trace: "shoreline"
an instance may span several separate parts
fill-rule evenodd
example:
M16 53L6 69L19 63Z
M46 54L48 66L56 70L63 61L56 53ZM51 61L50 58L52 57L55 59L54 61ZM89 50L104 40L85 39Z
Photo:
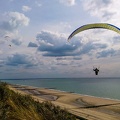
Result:
M115 100L103 98L101 98L93 96L78 94L64 91L56 90L57 89L42 88L30 86L20 85L10 85L11 89L12 89L17 92L19 92L23 94L27 94L30 95L36 100L40 102L49 101L57 106L59 106L64 109L65 109L69 112L79 117L82 117L89 120L97 120L101 119L103 120L107 120L111 118L113 120L119 120L120 116L120 100Z
M14 85L26 87L32 87L38 89L43 89L54 90L60 92L71 93L72 94L84 96L93 97L102 99L111 100L120 101L120 99L116 99L104 97L102 97L91 95L78 93L70 91L59 90L59 89L54 88L40 87L33 86L27 85L15 84L11 84L9 85Z
M120 90L119 86L120 82L120 79L116 78L110 78L104 79L100 77L100 80L99 78L95 78L95 80L91 78L81 79L83 78L68 78L59 80L59 78L45 78L45 81L43 78L33 79L27 79L21 80L23 79L18 79L18 81L10 80L11 81L7 80L5 82L7 82L12 84L16 84L30 86L41 87L50 89L54 89L63 91L68 92L72 92L78 94L92 96L103 98L116 100L120 100L120 96L118 91ZM3 81L4 83L4 79Z

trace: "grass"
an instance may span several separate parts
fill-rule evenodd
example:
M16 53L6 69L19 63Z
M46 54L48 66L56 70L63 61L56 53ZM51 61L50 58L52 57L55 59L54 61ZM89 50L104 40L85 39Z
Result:
M46 102L40 103L36 101L34 101L34 99L28 95L22 95L13 91L9 89L7 84L5 83L0 83L0 120L76 120L76 117L72 115L65 110L61 109L59 106L55 106L51 103L50 102Z

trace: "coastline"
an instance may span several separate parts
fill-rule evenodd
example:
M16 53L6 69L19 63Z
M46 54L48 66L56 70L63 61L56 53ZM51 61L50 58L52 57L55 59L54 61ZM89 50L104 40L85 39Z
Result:
M10 89L11 89L22 94L26 94L30 95L36 100L40 102L49 101L54 104L61 107L61 108L65 109L71 113L79 117L82 117L88 120L100 120L98 119L107 120L109 119L114 120L119 120L120 116L120 100L115 100L107 98L103 98L86 95L83 95L75 93L62 91L54 89L45 88L41 88L29 86L15 85L10 85Z
M84 96L93 97L102 99L111 100L120 101L120 99L116 99L107 97L102 97L91 95L78 93L70 91L59 90L55 88L43 87L39 87L27 85L15 84L10 84L9 82L10 85L24 87L29 87L39 89L43 89L54 90L60 92L72 93L72 94Z
M118 79L114 78L110 79L96 78L95 79L89 78L84 78L86 79L80 78L68 78L64 79L54 78L53 79L49 78L45 78L45 79L40 78L38 79L30 79L24 80L20 79L18 80L3 80L3 82L6 82L12 84L16 84L30 86L40 87L46 88L55 89L63 91L72 92L85 95L100 97L113 99L120 100L120 95L118 91L120 91L120 86L119 88L120 82L120 78Z

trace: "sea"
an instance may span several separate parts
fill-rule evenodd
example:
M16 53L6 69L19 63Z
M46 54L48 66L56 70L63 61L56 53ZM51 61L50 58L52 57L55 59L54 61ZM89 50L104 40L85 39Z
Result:
M16 84L28 86L32 86L41 88L45 88L54 89L62 91L71 92L78 94L93 96L105 98L112 99L120 100L120 78L34 78L30 79L31 78L27 79L9 79L1 80L2 82L6 82L12 84Z

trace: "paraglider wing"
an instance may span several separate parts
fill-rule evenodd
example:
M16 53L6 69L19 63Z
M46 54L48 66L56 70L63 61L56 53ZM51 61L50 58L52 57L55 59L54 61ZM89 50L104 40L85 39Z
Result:
M69 37L68 36L68 41L75 35L80 32L84 31L85 30L91 29L98 28L108 29L116 32L120 34L120 28L117 27L111 24L103 23L96 23L92 24L87 24L82 26L78 28L74 31L73 31Z
M3 38L9 38L9 36L7 35Z

